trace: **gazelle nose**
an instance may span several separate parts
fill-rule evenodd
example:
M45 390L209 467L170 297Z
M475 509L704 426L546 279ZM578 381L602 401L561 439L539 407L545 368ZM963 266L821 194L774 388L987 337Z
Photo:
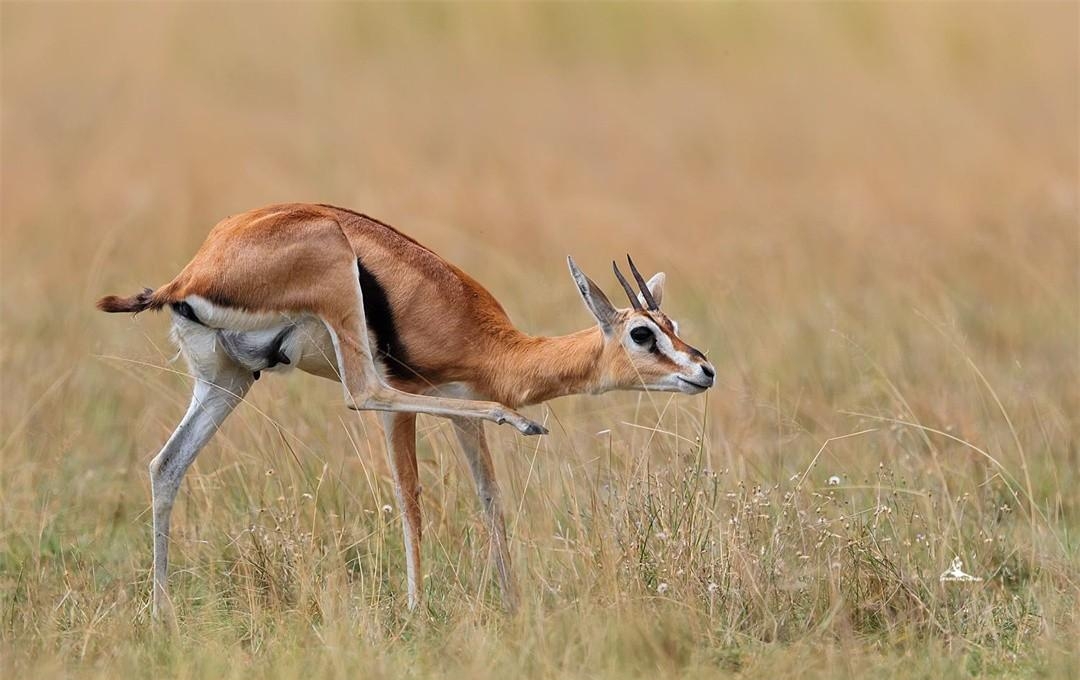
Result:
M715 378L715 372L713 368L710 364L701 364L701 369L703 374L707 377L711 379Z

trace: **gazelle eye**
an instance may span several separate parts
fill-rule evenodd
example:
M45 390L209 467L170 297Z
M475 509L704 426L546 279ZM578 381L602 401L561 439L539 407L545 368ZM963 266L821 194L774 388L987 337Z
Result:
M645 326L640 326L630 330L630 336L635 343L639 345L645 345L654 340L654 335L651 329Z

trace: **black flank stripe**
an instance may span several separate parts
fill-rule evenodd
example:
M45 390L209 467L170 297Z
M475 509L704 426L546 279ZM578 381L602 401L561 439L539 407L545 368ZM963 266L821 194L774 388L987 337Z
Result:
M408 367L406 354L393 317L393 313L384 288L371 272L364 266L361 260L357 257L358 276L363 298L363 303L367 326L376 339L376 357L382 359L385 367L390 375L400 378L410 378L415 376L415 372Z
M205 325L197 316L191 306L185 301L178 301L170 304L171 309L180 316L198 324Z

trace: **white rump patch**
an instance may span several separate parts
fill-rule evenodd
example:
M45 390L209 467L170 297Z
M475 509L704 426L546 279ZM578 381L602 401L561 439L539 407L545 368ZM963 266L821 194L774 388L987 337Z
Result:
M242 331L264 330L276 327L280 328L284 324L292 320L289 315L278 312L253 312L215 305L201 296L194 295L184 298L202 323L213 328Z

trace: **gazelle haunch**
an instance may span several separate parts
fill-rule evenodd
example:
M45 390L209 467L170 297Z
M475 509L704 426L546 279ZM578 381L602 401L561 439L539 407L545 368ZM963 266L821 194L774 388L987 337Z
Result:
M482 421L510 424L525 435L545 434L545 428L513 410L564 395L628 389L699 393L713 385L715 371L703 354L679 339L677 324L660 311L664 280L662 272L646 282L630 262L639 292L614 268L632 306L619 310L569 258L570 272L596 325L562 337L533 337L517 329L496 299L470 276L399 231L365 215L327 205L287 204L270 206L228 218L215 226L190 263L169 284L125 298L109 296L97 302L102 311L134 313L170 307L174 336L197 381L187 414L150 465L154 524L153 614L172 618L167 588L167 557L171 509L186 469L263 371L299 370L342 382L349 408L380 411L405 535L409 607L419 605L421 524L415 419L418 412L449 418L473 475L491 537L496 576L506 607L513 609L518 599L511 571L502 504Z

